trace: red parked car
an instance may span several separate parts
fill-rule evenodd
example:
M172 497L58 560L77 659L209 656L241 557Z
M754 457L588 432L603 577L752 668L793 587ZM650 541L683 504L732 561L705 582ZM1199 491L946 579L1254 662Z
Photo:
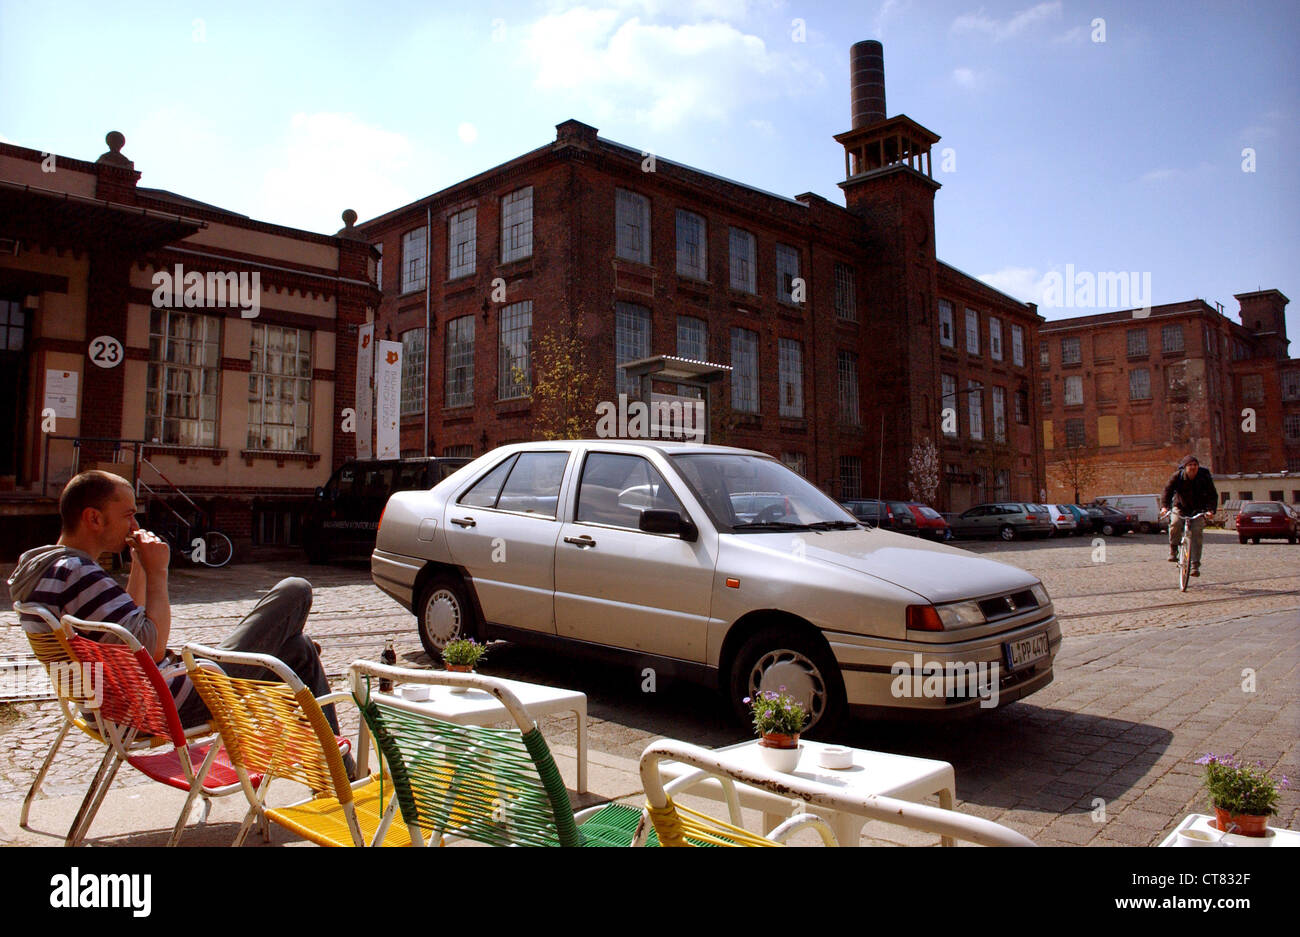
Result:
M918 502L909 502L905 505L910 509L916 520L918 535L925 538L940 541L951 539L951 534L948 523L938 511L928 506Z
M1237 515L1237 530L1240 544L1245 544L1249 538L1257 545L1262 538L1286 538L1291 545L1297 543L1298 529L1300 525L1296 517L1283 503L1275 501L1259 502L1244 502Z

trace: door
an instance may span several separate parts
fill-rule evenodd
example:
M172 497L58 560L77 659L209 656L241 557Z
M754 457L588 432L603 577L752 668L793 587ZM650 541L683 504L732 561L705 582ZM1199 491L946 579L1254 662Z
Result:
M555 608L557 632L560 636L684 660L704 662L716 555L716 538L709 525L696 523L701 533L693 543L676 535L647 533L638 529L642 509L672 510L688 518L684 506L662 474L644 456L590 451L584 460L572 522L563 524L555 556Z
M13 488L16 483L27 430L25 399L26 359L25 355L26 337L29 326L27 314L18 301L0 298L0 488Z
M486 621L533 631L554 634L554 555L560 527L557 517L559 498L569 453L561 451L530 451L512 455L483 475L447 507L445 518L446 539L453 560L470 573Z

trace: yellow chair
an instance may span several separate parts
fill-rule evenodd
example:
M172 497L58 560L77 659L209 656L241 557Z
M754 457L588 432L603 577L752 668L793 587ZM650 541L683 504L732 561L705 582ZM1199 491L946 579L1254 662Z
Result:
M382 793L391 796L391 782L383 792L378 775L349 783L343 757L347 742L335 736L320 707L352 699L348 693L333 693L317 699L286 664L268 655L243 653L190 644L182 650L188 674L211 713L212 722L221 735L250 807L232 845L241 846L254 820L263 818L315 843L328 846L412 846L406 827L383 824ZM266 807L266 793L278 779L297 781L311 791L310 798L286 807ZM275 674L282 682L235 678L201 664L258 666ZM249 777L262 774L264 780L256 790Z

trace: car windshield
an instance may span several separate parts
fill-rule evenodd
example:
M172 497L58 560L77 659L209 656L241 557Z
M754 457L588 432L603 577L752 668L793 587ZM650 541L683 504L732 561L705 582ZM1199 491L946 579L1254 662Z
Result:
M816 528L820 527L849 529L861 526L844 508L790 469L773 459L741 454L692 453L672 456L673 462L720 529L741 532Z
M1283 514L1282 505L1274 503L1247 503L1240 509L1242 513L1279 514Z

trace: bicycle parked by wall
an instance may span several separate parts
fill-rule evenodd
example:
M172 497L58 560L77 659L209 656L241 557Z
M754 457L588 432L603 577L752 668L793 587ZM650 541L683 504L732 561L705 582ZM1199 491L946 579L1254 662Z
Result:
M183 513L161 499L152 499L147 514L147 527L170 544L173 556L179 556L195 564L219 569L229 563L233 555L233 546L229 537L211 525L210 515L187 497L188 509Z

